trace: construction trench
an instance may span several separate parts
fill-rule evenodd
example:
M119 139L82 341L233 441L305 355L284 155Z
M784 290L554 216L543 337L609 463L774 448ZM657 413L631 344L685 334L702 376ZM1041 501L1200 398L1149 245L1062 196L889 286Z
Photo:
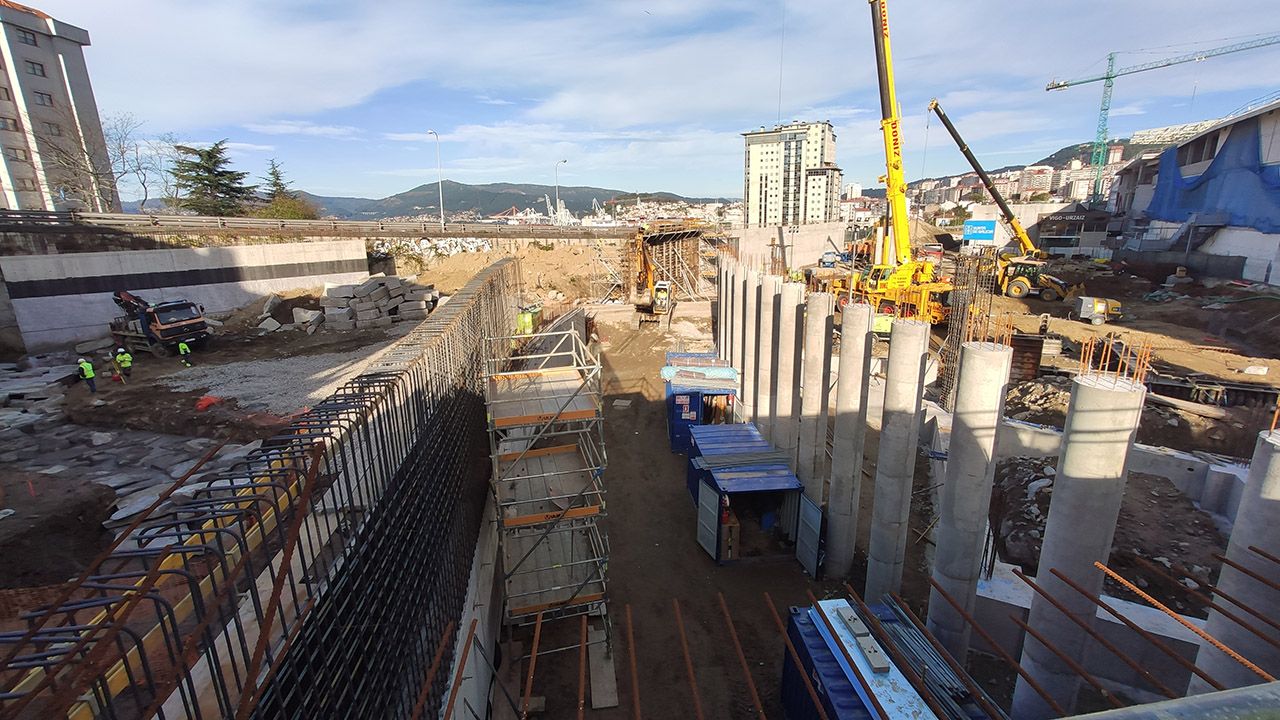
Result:
M209 477L193 466L51 605L27 615L26 629L2 633L0 717L721 717L1064 717L1115 708L1097 717L1203 717L1280 707L1280 633L1273 619L1280 608L1280 432L1261 431L1247 468L1135 443L1149 355L1141 345L1112 356L1109 345L1083 347L1062 431L1004 417L1016 332L988 311L955 317L949 342L956 361L939 372L927 324L898 319L886 340L872 332L874 309L814 291L725 254L714 271L719 295L709 304L687 299L661 333L627 331L630 306L600 306L548 319L532 334L516 333L522 283L517 262L502 260L482 271L377 361L236 464ZM1184 615L1111 566L1128 474L1159 475L1197 502L1230 496L1213 507L1231 529L1217 582L1197 584L1174 559L1159 570L1206 600L1207 619ZM769 507L777 528L759 556L711 559L697 493L757 468L795 480ZM678 385L732 376L734 421L755 427L749 458L712 454L711 438L733 425L693 427L700 465L667 450L662 424L670 416L658 371L704 349L713 355L674 368ZM1052 464L1049 507L1037 573L1029 574L997 558L989 513L998 466L1026 458ZM762 536L750 499L767 495L725 491L744 534ZM685 472L706 467L691 504ZM171 494L198 484L188 502L167 503Z

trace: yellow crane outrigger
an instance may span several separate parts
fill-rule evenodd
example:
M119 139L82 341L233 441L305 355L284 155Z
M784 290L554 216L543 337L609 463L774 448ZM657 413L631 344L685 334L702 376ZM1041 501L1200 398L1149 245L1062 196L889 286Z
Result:
M929 103L929 109L936 114L1000 210L1002 218L1018 242L1020 255L1012 256L1002 253L997 255L996 283L1001 293L1012 298L1022 298L1038 293L1042 300L1051 302L1076 295L1079 288L1069 288L1065 282L1045 272L1045 253L1036 246L1001 194L997 189L987 173L935 98Z
M873 259L873 264L852 277L852 294L870 303L881 313L918 318L935 324L944 321L950 312L946 302L952 284L936 279L936 266L930 261L916 259L912 254L901 146L901 122L897 107L891 59L889 24L885 0L869 0L873 16L875 49L882 118L881 124L886 158L886 175L880 179L885 183L888 214L880 257Z

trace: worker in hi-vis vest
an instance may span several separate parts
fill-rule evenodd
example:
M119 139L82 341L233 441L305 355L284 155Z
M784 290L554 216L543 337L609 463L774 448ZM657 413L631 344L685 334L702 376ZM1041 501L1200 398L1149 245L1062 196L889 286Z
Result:
M78 359L79 376L85 383L88 387L91 393L96 393L95 372L92 363L82 357Z
M187 367L193 366L190 360L191 356L191 349L187 341L183 340L178 342L177 347L179 358L183 365Z
M133 356L123 347L119 347L114 358L115 362L119 369L121 374L126 378L131 377L131 370L133 362Z

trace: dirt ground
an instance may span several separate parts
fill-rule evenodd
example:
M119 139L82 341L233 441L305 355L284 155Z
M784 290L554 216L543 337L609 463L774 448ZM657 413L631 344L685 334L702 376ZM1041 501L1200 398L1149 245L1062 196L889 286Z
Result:
M0 520L0 546L3 550L3 570L0 574L0 589L24 588L57 583L73 578L85 569L87 563L110 545L113 535L101 525L110 516L115 494L110 488L86 481L79 476L25 472L7 463L0 465L0 507L16 510L15 514Z
M1203 602L1187 594L1188 585L1180 582L1185 575L1206 584L1215 581L1221 564L1211 556L1226 551L1226 541L1209 515L1199 509L1165 478L1131 471L1128 478L1109 563L1111 567L1167 605L1187 614L1205 617L1207 609ZM1037 572L1041 545L1052 493L1057 458L1010 458L998 464L990 514L991 527L998 529L996 548L1002 561L1018 565L1032 576ZM1140 598L1108 578L1105 591L1110 595L1141 602Z
M520 263L527 293L543 296L549 291L562 292L570 298L590 296L590 284L595 251L588 245L566 245L546 246L530 244L515 254ZM434 260L416 277L419 283L432 284L444 294L454 294L477 272L509 254L503 251L492 250L487 252L459 254Z
M766 606L764 593L770 594L785 623L787 606L808 604L806 589L820 598L842 594L839 582L809 580L789 550L717 566L695 542L695 508L685 486L687 457L669 452L660 370L666 350L703 350L711 343L704 310L703 317L676 318L672 331L659 336L653 328L631 331L626 314L598 323L604 369L605 442L610 462L605 474L609 516L605 523L611 549L609 577L620 708L590 713L592 718L630 718L631 693L624 618L629 606L635 633L641 707L647 717L693 717L692 700L674 615L673 599L679 602L693 659L702 706L707 718L747 718L755 716L716 594L724 595L767 714L782 717L778 688L785 648ZM557 659L538 663L534 692L547 698L546 718L573 717L576 708L577 658L551 656ZM921 571L927 543L913 533L908 545L908 566L903 593L919 611L927 584ZM545 625L543 642L572 643L578 626L573 621ZM860 546L865 549L871 510L870 480L864 480ZM911 527L923 529L927 492L918 492ZM861 591L866 564L861 555L851 585ZM867 444L867 473L874 473L875 436ZM917 489L927 490L927 475L918 466ZM686 320L702 330L701 341L680 323ZM613 409L614 399L631 400L630 408Z

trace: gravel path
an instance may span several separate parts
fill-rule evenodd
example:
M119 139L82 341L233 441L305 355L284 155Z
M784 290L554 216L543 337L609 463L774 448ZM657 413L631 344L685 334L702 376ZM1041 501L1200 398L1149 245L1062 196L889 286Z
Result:
M328 396L338 387L364 370L366 366L386 351L394 341L393 339L348 352L307 355L276 359L242 361L220 365L198 366L160 378L160 382L177 391L203 391L218 397L237 399L241 408L266 411L279 415L287 415L314 404Z

